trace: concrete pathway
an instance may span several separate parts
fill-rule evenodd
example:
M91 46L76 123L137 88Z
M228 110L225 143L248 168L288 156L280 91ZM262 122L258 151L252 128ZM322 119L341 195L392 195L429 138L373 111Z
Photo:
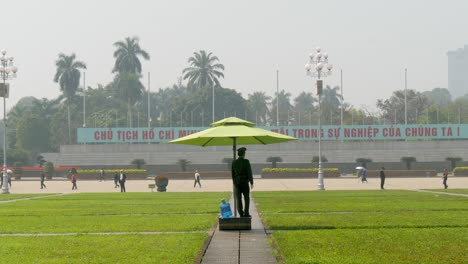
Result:
M273 255L271 247L268 243L268 239L263 225L260 220L254 201L252 199L250 207L250 212L252 216L252 230L230 231L220 231L218 227L217 227L205 253L202 259L202 264L236 264L240 263L245 264L257 264L261 263L263 264L278 263ZM233 203L231 198L231 200L231 206Z

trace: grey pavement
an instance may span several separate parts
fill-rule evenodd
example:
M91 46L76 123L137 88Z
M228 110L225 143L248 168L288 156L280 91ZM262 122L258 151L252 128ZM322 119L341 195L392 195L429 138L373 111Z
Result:
M234 263L251 264L256 264L260 263L264 264L277 263L270 246L268 240L263 224L261 223L259 215L254 202L252 199L249 212L252 214L252 230L242 230L238 231L232 230L221 230L217 227L210 243L202 259L202 264L229 264ZM231 198L231 206L233 205L233 201Z
M101 182L97 181L80 181L78 177L78 190L71 190L72 185L70 181L58 180L46 181L47 189L40 189L40 180L34 181L29 180L25 181L12 181L11 193L69 193L92 192L119 192L120 188L114 188L114 182L110 180ZM255 188L252 192L259 191L294 191L296 190L313 191L317 190L317 185L318 181L315 177L311 179L255 179ZM232 180L228 179L210 180L202 180L202 188L197 187L193 188L193 180L170 180L167 189L168 192L232 192ZM385 189L405 189L409 190L428 189L443 189L441 177L398 178L386 178ZM368 183L361 184L356 177L347 177L343 178L325 178L324 182L326 190L376 190L380 189L380 180L377 178L368 178ZM151 192L147 185L155 182L151 180L127 180L126 188L128 192ZM449 188L468 188L468 177L449 177L448 182Z

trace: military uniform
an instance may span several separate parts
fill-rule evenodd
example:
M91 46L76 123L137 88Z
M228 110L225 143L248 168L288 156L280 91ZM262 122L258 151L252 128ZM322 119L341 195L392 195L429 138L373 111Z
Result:
M238 151L239 158L233 162L232 167L232 175L233 183L235 187L235 192L237 204L237 211L241 217L250 217L249 211L250 199L250 192L249 183L253 186L253 179L251 167L249 160L244 158L246 148L240 148ZM242 206L242 199L241 194L244 198L245 206Z

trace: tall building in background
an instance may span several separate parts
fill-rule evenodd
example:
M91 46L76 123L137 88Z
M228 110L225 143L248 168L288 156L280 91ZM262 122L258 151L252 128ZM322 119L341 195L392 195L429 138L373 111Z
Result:
M448 89L451 94L453 99L464 95L468 93L468 45L465 45L463 49L461 48L454 51L447 51L448 61Z

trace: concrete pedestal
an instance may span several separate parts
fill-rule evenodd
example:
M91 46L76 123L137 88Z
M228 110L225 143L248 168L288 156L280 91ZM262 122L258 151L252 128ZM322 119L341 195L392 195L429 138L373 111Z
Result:
M251 230L251 217L234 217L232 218L219 218L219 230Z

